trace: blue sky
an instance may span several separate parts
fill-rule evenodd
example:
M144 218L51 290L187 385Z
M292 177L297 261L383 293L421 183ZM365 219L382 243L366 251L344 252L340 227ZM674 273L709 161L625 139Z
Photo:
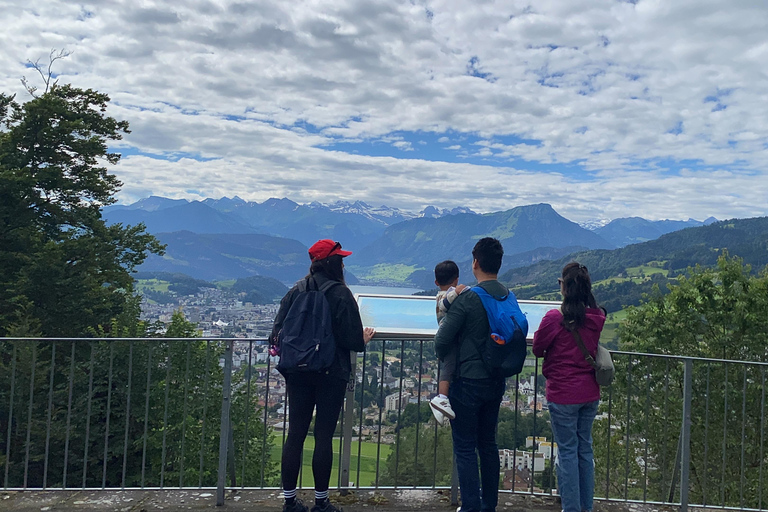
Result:
M19 79L39 80L29 67L29 61L46 62L52 48L66 48L72 55L54 63L58 80L109 93L111 115L129 121L132 132L112 148L125 156L112 170L124 184L118 200L128 203L149 195L191 199L237 195L253 202L284 196L298 202L353 200L417 211L429 205L445 208L464 206L483 212L546 201L567 218L580 222L638 215L651 219L726 218L766 215L768 194L768 76L763 72L768 55L765 33L768 2L695 0L621 2L616 0L523 1L415 0L369 3L346 0L240 3L232 1L184 0L177 2L27 2L8 0L0 14L0 90L28 99Z

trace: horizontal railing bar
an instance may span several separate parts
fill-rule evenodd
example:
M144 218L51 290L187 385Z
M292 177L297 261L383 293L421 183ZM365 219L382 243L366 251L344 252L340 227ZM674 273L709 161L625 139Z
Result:
M71 492L87 491L91 492L98 491L120 492L125 491L175 491L179 490L194 491L215 491L217 487L175 487L171 486L161 487L105 487L68 487L64 488L60 487L49 487L44 488L40 487L15 487L1 488L3 492L10 491L18 492L41 491L73 491ZM261 490L261 488L253 488L250 490ZM265 490L278 488L264 488ZM238 490L242 488L237 487Z
M163 337L122 337L118 338L104 337L0 337L0 340L9 341L134 341L153 341L157 342L176 341L232 341L239 342L268 341L268 337L230 337L226 338L222 337L171 338ZM637 356L665 359L672 359L682 361L687 360L723 363L755 365L768 367L768 362L713 358L667 354L660 354L640 352L632 352L616 350L609 350L614 355ZM373 338L377 341L433 341L433 336L407 336L388 336L384 338Z
M658 354L638 352L631 352L614 350L610 350L612 355L617 355L638 356L665 359L672 359L680 361L690 360L711 363L718 363L741 364L760 366L764 366L768 367L768 362L754 361L734 360L728 359L710 358L690 356L675 355L667 354Z
M0 337L0 340L9 341L154 341L158 342L173 341L239 341L243 342L254 341L268 341L268 337L240 338L201 337L167 338L169 337L123 337L119 338L107 337L76 337L72 338L58 337Z

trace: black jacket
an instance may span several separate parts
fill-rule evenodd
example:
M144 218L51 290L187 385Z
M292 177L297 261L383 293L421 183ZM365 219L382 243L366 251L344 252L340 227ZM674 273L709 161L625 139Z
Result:
M331 320L336 348L336 358L326 374L349 382L351 372L350 351L360 352L365 349L365 343L363 337L363 328L357 304L352 293L346 285L341 284L330 287L326 292L326 296L332 316ZM278 333L282 327L285 318L298 292L297 285L294 285L282 299L279 310L275 319L270 339L273 344L276 340ZM320 288L329 279L324 273L316 273L311 276Z

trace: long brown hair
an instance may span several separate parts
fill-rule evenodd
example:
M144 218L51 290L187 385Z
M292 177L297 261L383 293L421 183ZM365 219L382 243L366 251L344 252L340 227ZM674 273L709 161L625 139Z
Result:
M584 324L586 316L586 308L598 308L596 300L592 292L592 285L590 276L587 268L583 265L577 262L570 262L563 268L561 281L562 285L563 299L561 307L561 311L563 315L563 325L568 326L580 327Z

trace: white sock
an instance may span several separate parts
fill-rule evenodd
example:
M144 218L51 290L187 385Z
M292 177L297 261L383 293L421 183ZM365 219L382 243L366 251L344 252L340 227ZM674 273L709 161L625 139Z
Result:
M441 393L437 395L439 396L438 397L446 399L448 398L447 396Z

